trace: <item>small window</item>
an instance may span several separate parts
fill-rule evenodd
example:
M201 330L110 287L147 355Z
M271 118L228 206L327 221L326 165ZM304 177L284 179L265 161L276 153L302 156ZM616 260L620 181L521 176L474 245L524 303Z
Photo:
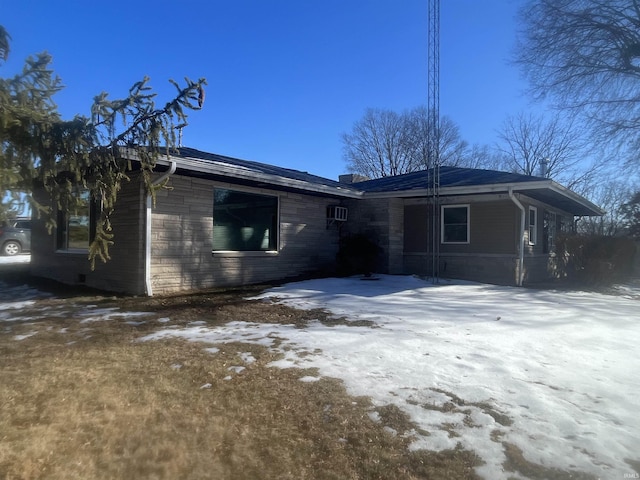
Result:
M88 250L89 245L95 234L95 219L96 213L93 203L90 199L89 191L83 190L78 193L79 205L72 211L59 210L57 221L57 237L56 242L58 250Z
M278 197L250 193L226 189L214 189L214 201L213 238L212 245L213 251L277 251L278 245Z
M441 243L460 244L469 243L469 205L452 205L450 206L442 206L441 235Z
M537 207L529 207L529 244L534 246L537 242Z

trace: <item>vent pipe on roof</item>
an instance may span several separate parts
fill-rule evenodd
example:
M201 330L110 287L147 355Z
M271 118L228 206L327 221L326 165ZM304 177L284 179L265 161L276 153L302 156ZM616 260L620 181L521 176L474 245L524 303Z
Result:
M540 161L540 176L544 178L546 178L547 177L549 161L549 158L545 158Z

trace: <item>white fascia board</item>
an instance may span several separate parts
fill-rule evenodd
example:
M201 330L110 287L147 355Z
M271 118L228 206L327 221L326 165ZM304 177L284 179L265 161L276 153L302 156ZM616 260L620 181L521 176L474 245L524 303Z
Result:
M235 178L263 183L267 187L270 185L279 186L343 197L354 198L361 198L362 192L325 185L315 184L300 180L274 175L254 171L250 169L218 162L214 163L210 162L205 162L201 160L181 157L177 158L171 157L178 162L179 167L185 168L190 170L217 175L222 175L231 178Z
M493 193L505 193L512 189L511 191L525 193L529 190L534 190L547 189L564 196L599 215L605 215L605 211L585 198L578 194L549 179L529 182L519 182L495 184L451 187L440 187L439 196L484 194ZM389 192L366 192L363 198L393 198L428 197L432 195L432 188L422 188L409 190Z
M439 194L443 196L450 195L480 194L489 193L503 193L508 192L511 187L515 191L527 189L550 188L551 181L542 181L540 182L518 183L509 183L448 187L440 187ZM432 196L432 188L421 188L401 191L385 192L366 192L363 198L381 198L398 197L402 198L422 196ZM526 188L521 187L526 184Z
M186 157L177 157L171 156L169 160L164 157L158 159L157 164L169 166L171 161L175 161L179 168L206 174L216 175L256 182L262 184L264 188L268 188L270 185L291 188L305 191L349 198L361 198L363 194L359 191L348 188L334 187L326 185L315 184L304 181L254 171L248 168L226 164L222 162L210 162L194 158Z

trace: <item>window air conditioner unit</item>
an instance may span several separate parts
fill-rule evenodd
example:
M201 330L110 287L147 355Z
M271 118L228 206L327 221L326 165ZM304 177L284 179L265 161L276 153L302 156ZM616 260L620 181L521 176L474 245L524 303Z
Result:
M346 207L334 206L327 206L327 219L331 221L335 221L344 222L347 220L348 209Z

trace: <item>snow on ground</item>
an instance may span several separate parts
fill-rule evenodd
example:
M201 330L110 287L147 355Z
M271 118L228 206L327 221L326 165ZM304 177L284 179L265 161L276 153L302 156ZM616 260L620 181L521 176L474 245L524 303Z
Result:
M0 256L0 265L6 264L10 264L29 263L32 257L28 254L20 254L22 255L8 256Z
M505 457L502 442L510 442L522 450L526 459L544 466L585 471L602 478L638 478L625 460L640 461L638 442L640 427L640 386L636 380L640 365L637 347L640 342L640 285L628 285L617 289L618 295L534 290L460 282L432 284L414 277L382 276L376 281L362 281L357 278L315 280L289 284L265 292L260 297L307 309L323 308L347 319L348 323L328 326L313 321L307 328L251 322L232 322L216 328L208 328L206 320L191 322L184 328L170 325L170 318L157 318L158 330L142 340L179 337L211 344L206 350L216 355L218 345L227 342L257 343L281 351L285 357L272 366L317 368L321 376L342 378L351 394L370 396L376 405L394 404L409 414L419 427L412 448L438 450L462 446L477 453L487 463L476 470L486 479L521 478L501 470ZM0 281L0 322L5 321L5 332L12 332L12 322L26 322L42 317L69 316L87 325L100 320L143 321L145 314L77 305L40 306L37 301L48 295L26 286L10 287ZM18 341L38 333L29 331L13 337ZM249 353L241 354L245 365L255 360ZM229 373L238 374L244 366L230 366ZM316 381L317 376L305 376L301 381Z
M343 379L351 394L370 396L377 405L392 403L404 410L428 435L417 435L413 447L437 450L455 447L458 442L482 457L486 464L476 470L486 479L504 479L510 476L501 470L505 458L502 440L519 446L527 460L549 467L582 470L603 478L621 478L634 472L625 460L640 460L638 441L640 437L640 387L636 379L640 366L637 346L640 342L640 304L637 299L591 293L546 291L457 282L435 285L413 277L383 276L377 281L364 282L356 278L315 280L293 283L267 291L259 298L272 299L299 308L323 308L351 320L369 320L374 326L324 326L318 321L303 329L285 325L235 322L214 329L196 323L184 329L159 330L145 340L175 336L216 344L235 341L252 342L273 347L277 338L285 358L272 365L280 367L317 367L321 375Z
M94 322L118 320L130 325L140 325L146 323L145 317L154 315L150 312L139 312L123 311L118 308L100 308L96 305L76 305L72 301L41 305L38 301L51 298L52 294L40 291L25 284L13 286L0 280L0 324L5 333L13 332L13 325L28 326L33 325L33 322L45 318L50 319L55 318L76 319L81 324L90 324ZM23 340L37 334L37 329L29 332L13 336L15 340ZM84 338L90 338L91 328L86 328ZM66 333L67 328L60 328L58 333ZM169 319L159 319L164 321Z

